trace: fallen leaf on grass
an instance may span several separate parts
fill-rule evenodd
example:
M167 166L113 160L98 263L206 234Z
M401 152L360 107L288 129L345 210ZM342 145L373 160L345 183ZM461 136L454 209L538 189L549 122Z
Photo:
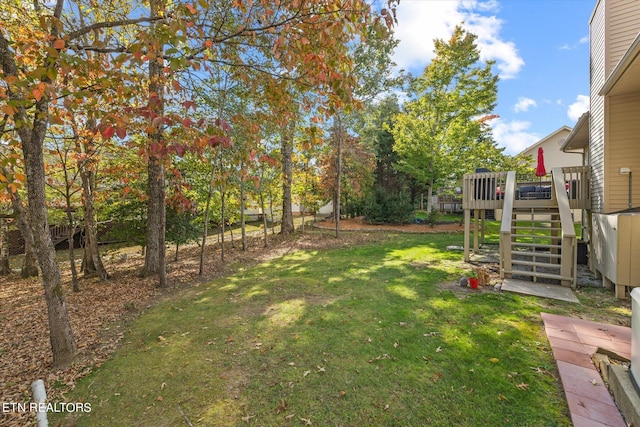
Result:
M437 353L442 351L442 347L440 345L438 348L437 346L436 353Z
M371 359L367 362L369 363L373 363L375 361L386 359L391 359L391 358L388 354L385 354L378 356L373 359Z
M166 341L166 338L162 336L158 336L158 340L162 342Z
M312 425L312 423L310 419L306 419L301 417L298 418L305 424L303 425Z
M494 357L492 358L490 358L489 361L493 363L498 363L499 361L499 359Z
M286 401L283 399L281 399L280 403L277 407L276 410L276 414L278 414L281 412L286 411L288 406L287 405Z
M516 387L522 390L527 390L529 387L529 385L525 383L519 383L521 384L517 384Z
M317 366L317 370L318 368L317 372L320 373L326 372L326 369L325 368L321 366Z
M255 417L255 415L247 415L242 417L242 421L248 423L250 422L250 419Z
M303 373L303 377L305 377L311 373L312 372L308 370Z
M504 401L508 401L509 400L505 395L501 394L498 395L498 400Z

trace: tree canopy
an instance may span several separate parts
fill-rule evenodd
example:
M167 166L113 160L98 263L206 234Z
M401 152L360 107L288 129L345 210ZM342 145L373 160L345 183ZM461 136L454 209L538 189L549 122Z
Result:
M459 179L465 172L473 172L473 168L484 166L484 159L500 157L501 153L491 138L487 123L496 104L498 76L492 72L493 61L481 63L476 41L477 37L458 26L448 41L435 40L435 57L420 76L410 82L408 93L410 99L388 128L394 136L394 151L400 156L396 167L432 189L447 180Z

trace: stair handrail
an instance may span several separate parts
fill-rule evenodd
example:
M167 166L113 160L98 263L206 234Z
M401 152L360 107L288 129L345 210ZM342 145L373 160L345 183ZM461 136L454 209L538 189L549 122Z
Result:
M506 177L502 216L500 231L500 274L501 278L504 278L504 271L507 270L511 271L512 267L511 256L511 243L513 207L514 207L516 184L516 175L515 171L508 171Z
M561 222L562 244L562 276L568 277L569 274L572 279L571 287L575 287L576 283L576 266L577 264L576 235L568 197L564 175L562 168L552 168L552 180L560 218Z
M516 176L515 171L508 171L507 174L503 204L503 212L502 216L503 220L501 223L501 233L511 233L511 219L513 211L514 202L515 198L516 180ZM509 219L505 222L504 218Z

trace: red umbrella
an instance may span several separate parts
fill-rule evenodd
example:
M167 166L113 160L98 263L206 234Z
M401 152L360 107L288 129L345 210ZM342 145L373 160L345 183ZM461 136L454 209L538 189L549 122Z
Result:
M544 155L542 147L539 147L538 152L537 166L536 168L535 175L539 177L542 177L546 175L546 170L544 164Z

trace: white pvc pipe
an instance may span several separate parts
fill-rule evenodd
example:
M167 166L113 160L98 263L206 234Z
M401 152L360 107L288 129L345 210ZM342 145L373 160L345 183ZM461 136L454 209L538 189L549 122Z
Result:
M33 400L37 405L36 413L37 427L48 427L48 423L46 411L46 392L44 382L41 378L33 382L31 386L33 396Z

